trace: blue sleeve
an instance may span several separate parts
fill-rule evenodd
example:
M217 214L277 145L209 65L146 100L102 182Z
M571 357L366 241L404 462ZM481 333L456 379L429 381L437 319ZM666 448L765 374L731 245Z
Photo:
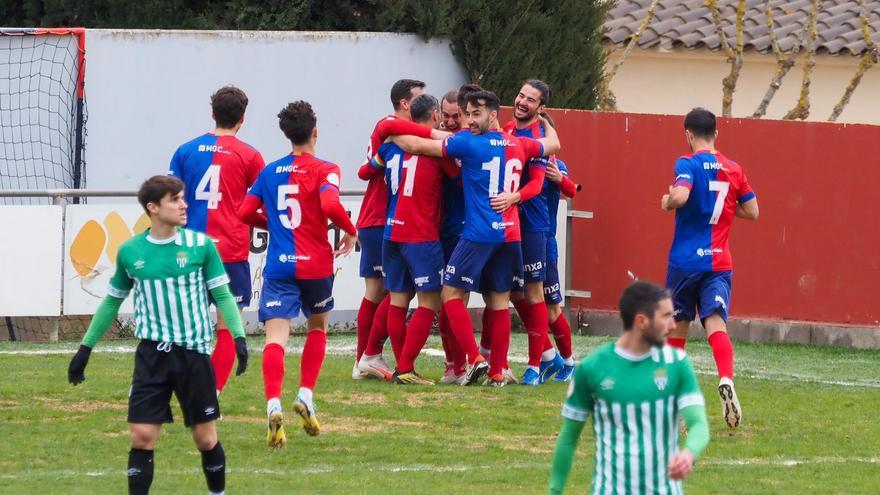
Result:
M183 180L183 166L184 160L182 155L181 148L178 148L172 157L167 175L173 176Z
M260 173L257 178L253 185L249 189L247 194L255 196L261 199L264 204L266 203L266 198L264 198L263 193L264 173ZM267 168L263 171L268 170Z
M675 187L683 186L689 189L693 187L694 178L691 168L691 160L685 157L680 157L675 164L675 179L673 185Z
M465 158L470 153L470 134L458 133L447 138L443 143L443 153L445 157L449 157L461 159Z
M565 162L559 159L556 159L556 164L559 169L561 174L565 176L569 176L569 173L566 165Z

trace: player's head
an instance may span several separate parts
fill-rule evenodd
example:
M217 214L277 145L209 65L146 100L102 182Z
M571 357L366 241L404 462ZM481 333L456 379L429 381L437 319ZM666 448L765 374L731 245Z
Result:
M447 92L443 97L440 103L441 107L441 112L442 128L447 131L455 133L461 129L462 113L458 104L458 97L459 93L458 89L454 89Z
M624 290L619 302L620 314L623 321L623 330L627 332L631 331L639 333L644 341L652 346L661 346L665 344L667 336L671 330L675 328L671 295L667 290L653 283L645 281L635 281Z
M717 136L716 116L708 110L698 107L693 109L685 116L684 123L686 138L692 151L696 151L695 146L695 141L700 141L707 144L712 144Z
M391 89L390 94L391 101L395 112L408 117L410 110L410 103L415 97L424 93L425 83L419 80L407 79L401 79L394 83Z
M434 128L438 127L440 122L439 113L439 104L436 98L429 94L422 94L412 100L410 110L412 121Z
M248 104L248 99L245 93L240 89L232 85L222 87L211 96L212 115L217 127L223 129L235 129L243 123L245 111Z
M500 106L500 101L497 95L490 91L483 90L474 92L468 95L467 100L467 121L470 129L473 134L482 134L497 126L497 117Z
M523 82L522 86L515 99L514 106L514 117L517 121L526 122L530 122L535 119L538 114L544 110L550 99L550 87L546 82L536 79L530 79Z
M300 146L312 143L317 139L316 115L309 103L301 100L294 102L290 103L280 111L278 115L280 128L284 134L291 142L295 146Z
M473 83L468 83L459 87L458 92L457 99L457 103L459 107L459 110L462 116L466 116L467 104L467 99L470 94L479 91L483 91L483 88L477 84Z
M150 217L153 223L158 221L170 225L187 225L187 204L184 198L184 183L176 177L164 175L156 175L146 180L141 186L138 192L138 201Z

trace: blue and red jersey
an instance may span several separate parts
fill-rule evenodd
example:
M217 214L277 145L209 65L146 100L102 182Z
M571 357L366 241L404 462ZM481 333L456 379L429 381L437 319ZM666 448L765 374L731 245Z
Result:
M458 168L451 160L405 153L402 149L392 142L382 144L373 160L376 165L385 170L385 181L387 186L388 202L384 239L397 242L408 243L426 242L439 240L440 219L442 208L442 190L441 183L444 176L452 177L458 175Z
M333 259L332 248L328 239L328 216L322 208L321 193L330 190L335 191L337 198L340 181L340 169L338 165L320 159L310 154L297 155L292 153L268 165L260 175L248 194L258 200L267 216L270 239L263 276L272 279L321 279L333 275Z
M729 234L737 204L746 202L756 197L741 166L714 150L702 150L679 158L675 164L675 185L690 188L690 195L686 203L676 211L675 230L668 266L681 270L692 271L726 271L734 269L729 248Z
M461 236L465 221L464 198L462 177L460 173L454 177L444 177L442 182L443 194L443 208L441 228L441 237L445 239L455 239ZM460 160L454 160L455 165L460 169ZM458 133L470 133L468 129L458 131Z
M443 144L443 153L445 157L460 159L465 206L465 223L461 237L476 243L492 243L517 242L521 240L518 208L514 206L501 213L494 212L489 201L501 192L514 192L518 190L524 163L543 155L543 145L537 140L513 136L501 131L490 131L482 134L460 133L447 137Z
M255 181L265 165L263 158L254 148L233 136L218 136L208 133L179 146L171 160L168 174L179 178L185 183L185 199L187 203L188 228L205 233L216 241L216 246L223 261L228 263L248 260L250 241L250 231L248 226L239 220L237 213L249 188Z
M550 218L547 206L544 196L540 194L530 199L523 201L519 204L521 230L533 232L550 232L551 223L555 222L555 218ZM538 139L544 137L545 133L540 121L536 121L528 127L521 129L517 129L515 121L509 121L503 129L514 136ZM545 170L547 163L545 158L538 158L530 161L524 169L522 175L521 184L527 184L532 173L538 169ZM544 186L548 182L545 178Z
M372 158L389 135L409 134L425 138L431 137L431 128L413 122L390 114L378 121L373 130L367 150L366 163L362 165L358 175L361 179L369 181L367 187L356 224L358 229L385 225L388 197L384 179L384 171L378 169L376 165L372 164Z
M556 220L558 212L559 204L562 194L559 186L555 183L548 179L545 179L541 194L536 199L542 198L546 203L550 221L548 235L547 256L548 260L554 260L558 259L558 247L556 239L557 228L557 224ZM569 173L566 165L561 159L556 159L556 164L564 178L569 178Z

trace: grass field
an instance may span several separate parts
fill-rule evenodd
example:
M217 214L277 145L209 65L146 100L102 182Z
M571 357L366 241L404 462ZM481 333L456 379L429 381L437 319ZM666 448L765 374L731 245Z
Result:
M222 398L224 418L218 427L227 456L227 493L374 494L544 494L566 386L554 382L536 389L517 386L499 389L451 387L404 387L350 379L354 343L351 336L332 336L328 342L328 354L316 394L323 434L309 438L292 422L288 428L288 448L274 453L264 447L265 417L258 338L251 339L252 359L248 374L231 380ZM688 345L707 400L712 441L684 487L690 493L749 494L808 493L878 493L880 489L880 420L880 352L792 346L737 345L737 388L745 413L743 426L734 432L722 426L711 352L703 342ZM7 343L0 345L0 493L124 493L128 443L125 411L133 358L134 341L104 342L92 356L85 384L75 388L66 383L66 369L75 344L32 345ZM165 427L156 452L154 493L206 493L198 455L181 421ZM585 431L566 493L587 493L593 461L591 428ZM419 369L432 378L441 376L441 355L435 351L420 359ZM515 335L511 346L515 371L521 375L526 343L523 335ZM293 392L299 370L299 356L288 352L286 390ZM608 339L575 337L576 355L581 356ZM298 349L303 339L294 337L289 348ZM436 350L440 343L433 336L428 345Z

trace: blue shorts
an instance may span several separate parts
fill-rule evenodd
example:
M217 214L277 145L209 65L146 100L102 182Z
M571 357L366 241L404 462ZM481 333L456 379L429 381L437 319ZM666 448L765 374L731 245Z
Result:
M442 245L443 249L444 257L444 264L448 262L452 255L457 245L460 240L460 235L453 236L447 236L449 237L442 236L440 241Z
M286 279L264 279L258 314L260 323L273 318L291 319L297 317L301 311L307 317L311 315L327 312L333 309L334 303L332 293L334 277L330 276L322 279L315 279L301 280L292 278Z
M464 289L468 291L493 292L505 292L523 287L522 256L520 242L510 242L498 244L484 244L462 239L457 245L446 267L444 275L444 284Z
M542 282L545 281L547 261L547 233L543 232L535 232L521 231L521 237L524 278L526 283Z
M686 271L668 267L666 286L673 293L674 315L676 321L694 321L698 310L700 319L704 319L716 313L727 322L732 280L732 271L717 272L699 271Z
M359 242L361 246L360 261L360 277L365 278L383 278L382 255L382 249L384 230L383 226L363 228L358 230Z
M405 293L439 291L441 287L441 278L444 267L443 251L439 241L435 241L412 243L404 243L385 240L382 249L383 258L382 262L385 273L384 287L389 291Z
M550 259L547 263L546 274L543 285L545 303L558 305L563 303L563 295L561 291L561 287L558 270L557 259Z
M249 306L252 298L252 283L249 261L239 261L241 262L224 263L225 270L230 280L229 284L229 288L238 306L242 308ZM209 290L208 295L210 304L215 304L214 299Z

